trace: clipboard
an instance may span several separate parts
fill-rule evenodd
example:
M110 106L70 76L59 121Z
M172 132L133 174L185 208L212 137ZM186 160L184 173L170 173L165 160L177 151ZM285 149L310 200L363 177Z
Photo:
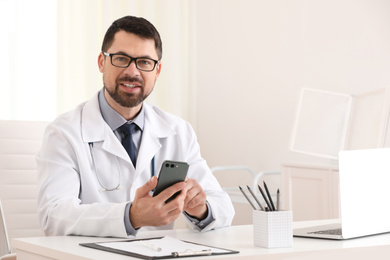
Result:
M82 246L105 251L113 253L145 259L164 259L184 257L208 256L239 253L239 251L210 246L178 239L167 236L162 237L156 237L140 239L132 239L128 240L112 241L89 243L81 243L78 245Z

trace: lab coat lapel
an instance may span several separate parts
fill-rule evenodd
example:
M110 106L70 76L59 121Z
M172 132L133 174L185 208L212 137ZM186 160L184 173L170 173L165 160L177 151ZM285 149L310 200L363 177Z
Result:
M129 157L126 151L113 132L103 118L101 114L98 99L98 95L97 95L86 103L82 112L82 116L81 129L84 142L89 143L94 143L94 145L98 145L102 141L101 148L102 149L116 156L121 158L127 162L132 165Z
M154 109L155 107L151 106L144 102L145 114L145 123L140 149L138 154L137 161L136 176L142 173L147 167L151 167L151 163L152 159L160 149L162 146L161 139L166 138L175 134L176 133L165 120L158 115Z

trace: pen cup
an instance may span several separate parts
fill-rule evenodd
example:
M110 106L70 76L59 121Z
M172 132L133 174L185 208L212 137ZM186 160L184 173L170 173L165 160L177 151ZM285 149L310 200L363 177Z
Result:
M293 243L292 224L292 211L267 211L253 210L253 228L254 242L255 246L270 248L291 247Z

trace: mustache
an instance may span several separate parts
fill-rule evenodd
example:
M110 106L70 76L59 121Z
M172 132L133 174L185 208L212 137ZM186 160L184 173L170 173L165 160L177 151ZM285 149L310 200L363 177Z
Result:
M136 77L127 76L123 76L123 77L117 79L117 83L120 82L126 81L129 82L135 82L139 83L143 85L144 84L144 80L143 82L142 78Z

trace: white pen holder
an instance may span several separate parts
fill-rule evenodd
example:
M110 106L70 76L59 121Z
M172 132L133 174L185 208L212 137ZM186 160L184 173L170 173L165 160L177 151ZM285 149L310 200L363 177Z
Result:
M258 210L253 210L253 224L254 244L261 247L270 248L291 247L293 243L292 224L292 211L269 211L269 212Z

